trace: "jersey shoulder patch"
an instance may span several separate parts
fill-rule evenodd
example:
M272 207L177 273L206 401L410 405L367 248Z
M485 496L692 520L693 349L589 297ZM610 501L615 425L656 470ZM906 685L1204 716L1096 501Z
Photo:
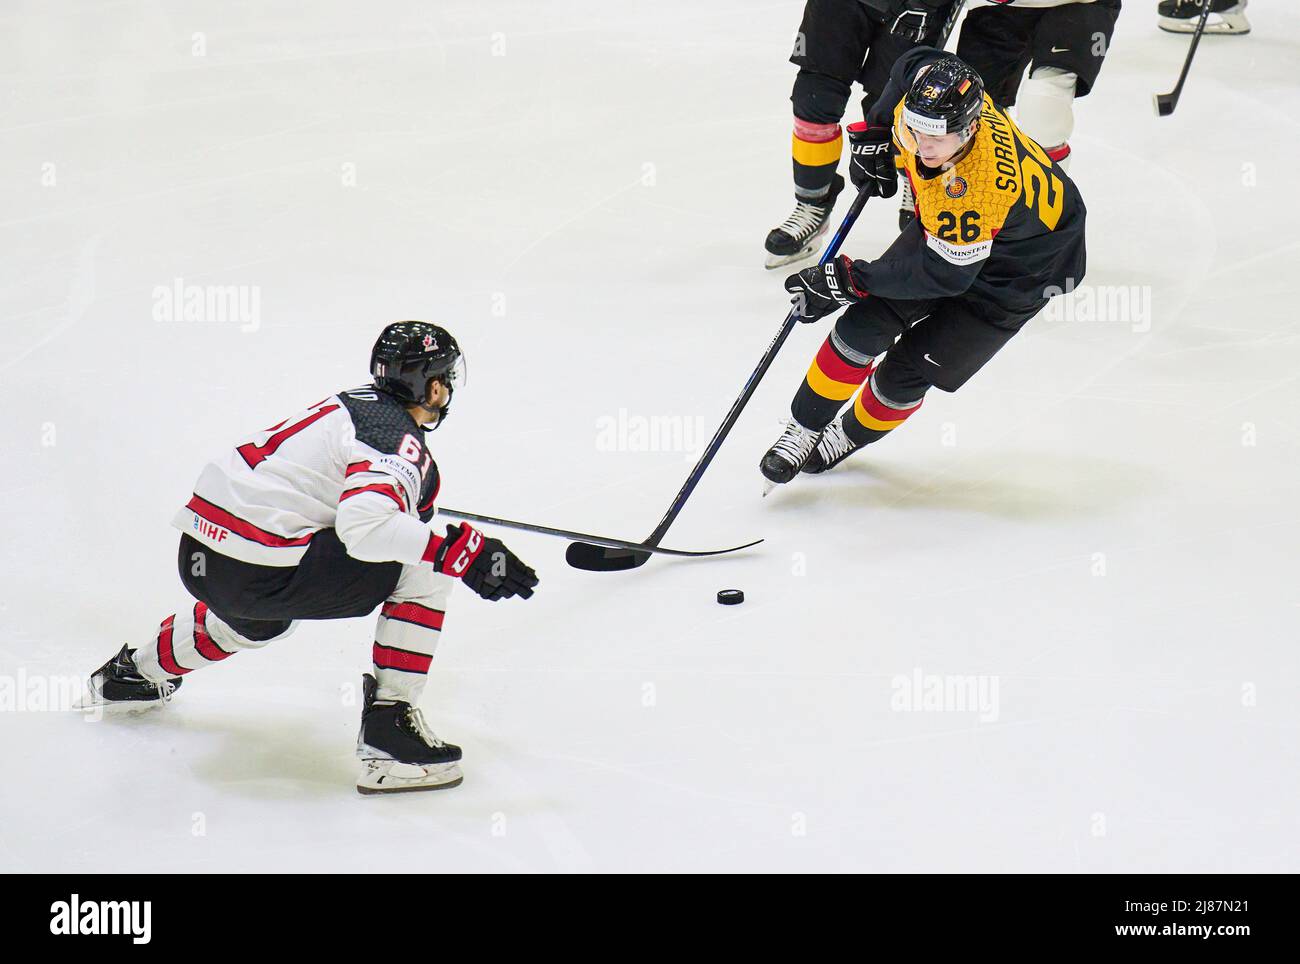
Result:
M382 454L399 455L418 464L426 454L422 433L401 402L391 396L371 388L362 388L339 393L338 398L350 415L357 440Z

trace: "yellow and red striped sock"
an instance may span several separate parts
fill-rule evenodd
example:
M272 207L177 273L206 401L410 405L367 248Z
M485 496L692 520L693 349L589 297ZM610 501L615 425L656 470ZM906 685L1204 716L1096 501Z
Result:
M879 393L869 373L865 383L854 404L852 418L846 416L844 422L845 431L851 440L860 445L875 441L900 425L921 407L924 398L908 403L901 403L883 398Z
M797 197L806 201L816 201L828 195L842 151L842 134L839 124L817 124L795 117L792 138L792 158Z
M792 405L792 415L802 426L819 430L829 423L846 400L852 397L869 373L872 358L856 352L840 341L833 331L826 339L813 360Z

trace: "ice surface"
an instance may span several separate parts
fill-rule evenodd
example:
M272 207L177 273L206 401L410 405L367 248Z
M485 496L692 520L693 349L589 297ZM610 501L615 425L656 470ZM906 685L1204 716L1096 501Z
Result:
M653 561L634 572L602 576L567 569L557 540L499 532L543 577L534 601L488 604L459 592L423 705L433 727L465 748L465 785L445 793L362 800L353 790L357 683L369 660L369 620L303 625L291 639L191 676L171 707L134 720L99 722L35 709L41 686L91 669L184 604L169 521L204 460L240 436L364 378L367 350L382 323L412 316L447 323L467 348L470 378L435 446L450 506L637 539L653 527L756 361L786 311L780 274L762 271L762 237L789 211L789 47L801 4L744 0L622 2L277 3L18 3L0 13L0 380L4 556L0 568L0 680L12 697L1 715L0 868L12 870L692 870L1297 871L1298 604L1296 222L1298 12L1289 3L1252 5L1253 35L1205 40L1176 116L1157 121L1150 94L1173 87L1188 41L1156 30L1154 3L1127 3L1097 91L1079 104L1073 172L1089 204L1089 284L1138 287L1151 312L1106 320L1039 318L957 396L935 394L897 435L829 475L761 497L757 466L828 323L796 331L667 541L702 549L765 536L761 550L716 562ZM159 293L177 280L257 294L257 322L154 320ZM983 684L986 710L902 711L916 674ZM872 257L891 239L893 204L870 205L845 251ZM684 432L674 450L636 450L649 418ZM744 606L718 607L715 592L743 588Z

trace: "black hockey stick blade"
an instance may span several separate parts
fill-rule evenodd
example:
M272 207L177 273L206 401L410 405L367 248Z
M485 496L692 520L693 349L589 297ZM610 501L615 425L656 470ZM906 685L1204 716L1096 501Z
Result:
M765 540L759 539L748 543L724 549L697 551L669 549L648 543L623 543L619 545L602 545L579 541L571 543L566 552L566 560L572 567L588 571L607 572L627 570L641 566L654 554L691 558L701 558L733 553L759 544Z
M1168 93L1154 95L1154 104L1158 116L1165 117L1172 115L1177 106L1200 41L1205 29L1211 10L1209 0L1205 0L1197 26L1192 38L1184 64L1174 90Z
M574 542L567 547L565 555L566 562L573 567L584 571L605 572L628 570L639 567L649 560L651 553L643 550L625 549L618 549L581 542Z

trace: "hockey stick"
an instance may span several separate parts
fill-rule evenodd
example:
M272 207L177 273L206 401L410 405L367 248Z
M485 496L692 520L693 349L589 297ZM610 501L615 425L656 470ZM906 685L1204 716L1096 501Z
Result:
M697 551L676 550L642 543L637 543L601 536L481 515L448 508L438 507L438 514L468 521L554 536L571 540L582 540L586 543L618 550L661 554L682 557L706 557L734 552L762 543L762 539L738 546L719 550Z
M574 541L566 551L566 561L573 567L590 571L615 571L636 568L646 562L684 506L797 322L799 316L793 307L726 416L659 524L643 543L627 550L604 547L592 541ZM824 265L837 256L840 247L862 210L869 196L865 191L860 191L820 260L818 265Z
M1200 40L1205 30L1211 9L1210 0L1203 0L1202 11L1190 45L1190 48L1175 88L1171 93L1154 95L1155 108L1158 116L1164 117L1172 114L1176 108Z
M948 40L964 8L966 0L958 0L953 5L952 9L934 46L940 50L945 49Z

